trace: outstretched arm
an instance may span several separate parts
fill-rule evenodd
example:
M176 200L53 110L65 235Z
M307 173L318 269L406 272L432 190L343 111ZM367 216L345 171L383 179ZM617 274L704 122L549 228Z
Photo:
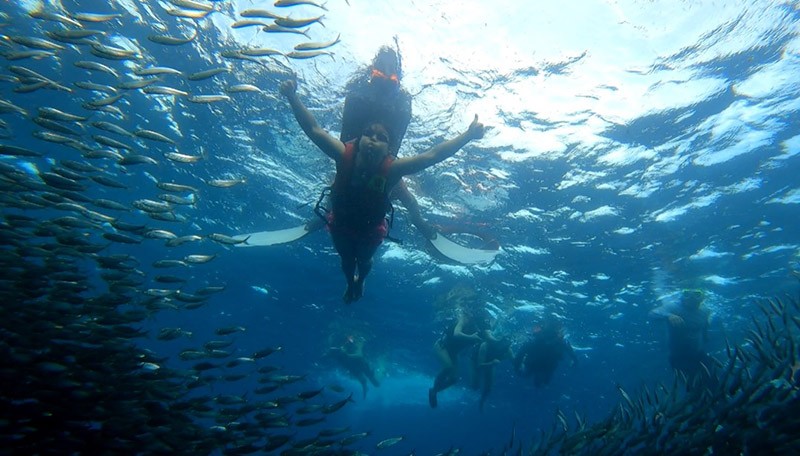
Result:
M476 114L467 131L450 140L436 146L421 154L411 157L402 158L395 161L390 170L390 179L398 179L402 176L418 172L450 157L472 140L479 139L483 137L485 130L484 125L478 121L478 117Z
M289 102L296 120L309 139L331 158L338 161L344 152L345 147L343 143L332 136L322 129L313 115L304 105L300 100L296 92L297 84L295 80L286 80L281 83L280 88L280 92L286 97Z
M423 235L427 239L433 238L436 232L434 228L428 223L425 220L422 216L419 205L415 197L411 194L403 180L401 180L393 189L391 195L392 199L398 199L403 205L407 209L409 218L412 223Z

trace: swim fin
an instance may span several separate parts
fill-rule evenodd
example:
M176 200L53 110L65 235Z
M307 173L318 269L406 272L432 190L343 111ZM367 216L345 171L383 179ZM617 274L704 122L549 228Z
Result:
M234 239L247 241L240 243L234 245L237 247L247 247L268 246L292 242L301 238L309 233L305 224L292 228L273 231L266 231L247 234L235 235Z
M464 264L486 264L491 263L494 259L501 251L499 248L495 250L478 249L468 248L460 245L450 240L440 233L436 233L433 238L428 241L440 254L449 259Z

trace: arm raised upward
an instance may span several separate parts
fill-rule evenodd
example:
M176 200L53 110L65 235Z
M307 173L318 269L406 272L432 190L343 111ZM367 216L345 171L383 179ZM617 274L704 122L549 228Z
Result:
M344 152L345 148L344 144L321 128L314 116L304 105L299 98L296 91L297 85L296 80L286 80L281 83L280 87L280 91L288 100L294 115L299 125L312 142L316 145L328 156L338 162Z
M390 172L390 179L395 179L399 180L402 176L416 173L450 157L472 140L479 139L483 137L485 130L484 125L478 121L478 117L476 114L467 131L452 139L435 146L423 153L410 157L401 158L393 162Z

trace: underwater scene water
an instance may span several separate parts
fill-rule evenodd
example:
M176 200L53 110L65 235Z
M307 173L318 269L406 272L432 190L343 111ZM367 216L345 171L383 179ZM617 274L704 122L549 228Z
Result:
M800 449L798 334L800 330L800 183L800 3L793 1L628 1L526 2L339 0L311 1L7 1L0 13L0 183L2 187L0 340L2 371L0 434L6 454L728 454L790 454ZM467 131L476 116L487 129L451 157L403 178L431 232L412 224L413 210L395 201L389 237L378 248L360 299L343 303L346 284L333 242L313 212L322 192L333 180L337 165L306 136L280 86L295 79L298 97L325 132L339 139L351 81L380 82L411 99L411 119L399 145L398 160L420 154ZM474 318L449 371L436 350L458 345L458 318ZM398 53L396 76L371 71L382 46Z

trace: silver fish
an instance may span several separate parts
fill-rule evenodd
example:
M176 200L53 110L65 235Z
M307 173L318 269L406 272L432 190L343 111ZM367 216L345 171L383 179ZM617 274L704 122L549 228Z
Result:
M167 35L150 35L146 38L151 41L159 44L168 45L178 45L187 44L193 41L197 37L198 33L198 29L195 27L194 34L188 37L175 37Z
M163 154L166 158L172 161L182 163L195 163L203 159L203 156L193 155L184 154L175 152L170 152Z
M89 70L96 71L101 71L111 75L118 79L119 74L113 69L108 66L98 62L90 61L77 61L73 63L77 67Z
M322 9L328 11L324 4L320 4L316 2L309 0L277 0L273 3L275 7L289 7L299 5L306 5L318 7Z
M163 95L176 96L189 96L189 93L184 91L164 86L147 86L142 91L147 94Z
M340 33L335 39L330 41L324 42L315 42L301 43L294 46L294 50L298 51L319 50L328 48L340 42Z
M92 13L85 13L79 12L77 13L73 13L72 17L80 21L89 22L93 22L97 23L102 22L107 22L121 17L124 15L117 13L108 14Z
M247 181L243 178L238 179L213 179L205 181L208 185L220 188L227 188L242 184Z
M134 132L137 137L158 141L168 143L174 145L176 144L175 141L160 133L154 131L143 129L139 129Z
M215 258L216 258L216 255L210 255L194 254L192 255L188 255L183 259L186 263L193 264L201 264L209 262Z
M189 80L194 81L206 79L210 78L221 73L227 72L231 71L227 68L223 67L221 68L215 68L201 71L190 74L185 77Z
M325 15L320 15L320 16L308 18L297 19L293 19L289 17L279 17L275 18L274 22L278 25L283 27L294 28L299 28L310 25L314 23L318 23L324 26L321 20Z
M188 97L188 101L195 103L199 103L201 104L218 102L223 101L230 101L230 97L226 95L218 94L214 95L196 95Z

